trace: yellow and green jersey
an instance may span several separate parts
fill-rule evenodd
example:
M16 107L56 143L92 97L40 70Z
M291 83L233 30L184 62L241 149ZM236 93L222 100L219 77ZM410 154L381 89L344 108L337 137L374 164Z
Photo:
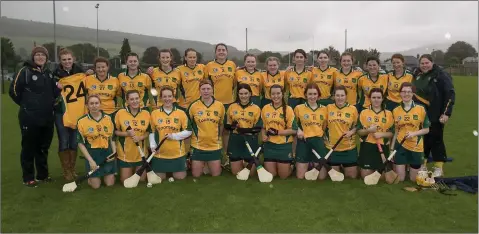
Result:
M418 105L413 102L409 111L404 110L403 102L402 104L393 110L393 114L395 122L395 130L398 131L397 137L397 141L401 142L407 132L411 132L418 131L424 128L429 128L430 124L427 114L424 107L422 105ZM424 152L423 143L423 136L416 136L412 138L407 140L403 143L403 147L410 151L417 152Z
M234 91L236 82L235 75L236 69L236 65L233 61L229 60L222 64L220 64L215 60L210 62L206 65L206 69L207 77L212 81L214 88L214 96L216 100L224 104L230 104L234 102L235 98Z
M179 104L182 108L188 108L191 103L201 97L200 96L199 84L205 77L205 65L201 64L197 64L194 68L191 68L186 65L182 65L177 68L180 74L181 79L181 83L180 90L183 98L180 97Z
M401 86L404 82L412 82L413 80L413 76L408 70L404 70L404 74L400 77L396 77L394 71L388 73L387 99L394 102L399 103L402 101L400 94L400 90L399 90Z
M306 68L300 73L298 73L294 67L292 71L286 71L285 74L285 82L287 87L289 91L289 97L292 98L301 98L305 99L304 91L307 85L311 80L312 78L312 74L311 72L306 70Z
M252 91L252 96L260 96L261 92L261 84L262 76L260 71L256 70L252 73L251 73L244 68L244 69L237 70L235 75L236 79L239 84L244 83L249 85Z
M327 139L326 146L329 150L335 144L344 133L351 130L356 127L358 119L358 113L356 107L347 103L341 108L337 107L334 103L327 106L328 115L327 122ZM335 151L345 151L354 149L356 146L356 140L355 135L348 138L344 137L338 145Z
M275 108L272 103L271 103L264 106L261 112L261 117L263 121L264 127L266 131L271 128L279 130L284 130L288 129L297 130L298 128L296 120L293 109L289 106L286 106L286 121L283 111L283 107ZM269 142L277 144L282 144L289 143L293 142L294 135L284 136L276 135L278 136L269 136Z
M135 136L143 136L147 135L150 131L150 113L145 109L140 109L136 115L133 115L128 107L118 110L114 118L115 130L125 132L126 132L129 125L135 131ZM135 143L131 137L116 136L116 140L117 152L119 159L125 162L137 162L141 161L141 155ZM138 142L144 153L148 153L148 145L146 140Z
M193 133L192 135L191 146L194 148L207 151L211 151L218 150L222 148L222 134L220 131L220 127L223 125L225 113L224 105L220 102L214 99L212 103L208 107L200 98L192 103L188 109L188 115L191 121Z
M166 134L177 133L182 131L187 130L191 131L191 127L190 122L185 112L180 109L174 106L172 112L168 113L161 106L159 109L155 110L151 113L151 128L154 135L157 143L164 139ZM184 139L179 141L167 139L160 148L155 155L155 157L169 159L173 159L185 156L187 153L185 147Z
M241 128L245 128L262 127L261 113L261 109L256 105L251 102L245 106L238 103L234 103L230 105L227 111L227 124L231 124L235 121L239 123L237 127ZM238 133L235 129L232 133Z
M123 100L123 105L127 107L126 98L126 93L131 90L136 90L139 92L141 101L140 106L142 108L147 106L149 97L149 91L151 87L151 81L150 77L146 74L139 71L134 77L129 76L128 72L126 71L119 74L118 79L120 83L121 89L121 96Z
M264 94L264 98L269 99L271 99L270 92L271 87L276 84L281 86L284 91L285 83L284 79L285 77L285 72L283 71L279 71L274 75L273 75L268 72L263 72L261 73L262 77L262 81L261 85L263 88Z
M153 71L150 75L151 78L153 82L154 88L158 91L158 95L155 99L157 103L156 104L157 108L158 107L164 104L162 103L159 91L160 92L161 87L165 86L169 86L174 89L173 98L173 102L176 102L178 100L180 81L181 79L179 70L175 69L170 70L172 71L166 72L164 71L160 68L158 67L153 69Z
M392 112L388 110L383 110L377 113L373 110L371 106L369 108L361 111L358 124L358 129L368 129L372 124L377 125L377 132L393 132L394 128L394 120ZM376 139L373 134L369 134L364 137L368 143L376 144ZM384 138L382 138L379 140L381 144L385 144Z
M93 149L112 149L111 140L113 136L114 132L114 125L110 116L102 112L101 120L96 120L89 114L80 117L77 123L77 142L85 145L88 150Z
M347 90L347 101L350 105L354 105L357 103L358 95L358 83L359 79L363 74L362 72L351 69L351 71L347 74L343 73L341 68L338 73L334 82L335 87L338 86L343 85Z
M334 84L336 77L339 72L336 68L328 66L324 71L319 68L315 67L313 68L312 73L312 82L316 83L319 87L321 92L320 99L326 99L331 97L332 92Z
M63 116L63 125L69 128L76 129L78 119L87 112L86 104L85 106L87 91L85 81L86 75L83 73L78 73L76 74L61 78L59 82L63 87L61 94L61 105Z
M121 90L119 80L115 77L111 76L108 74L107 78L101 82L96 75L91 75L85 78L85 84L88 91L88 95L92 95L94 94L99 96L101 100L101 110L107 114L111 114L118 109L117 100L116 98L121 95Z
M324 129L326 125L327 121L327 110L326 106L318 105L315 109L311 108L308 103L304 103L299 105L295 107L294 112L297 120L298 126L304 133L304 138L317 137L323 137L324 133Z
M370 90L374 88L379 88L382 90L383 96L384 98L385 96L388 84L388 75L386 74L378 74L378 77L376 81L373 81L367 73L359 78L358 87L358 91L362 92L361 93L361 98L360 103L364 104L362 106L366 108L370 106L371 102L369 96Z

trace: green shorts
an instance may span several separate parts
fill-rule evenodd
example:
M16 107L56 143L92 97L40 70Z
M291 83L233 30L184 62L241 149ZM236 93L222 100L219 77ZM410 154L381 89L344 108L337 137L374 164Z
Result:
M312 152L313 147L314 149L317 153L318 153L320 157L324 157L327 153L328 151L325 146L323 139L320 137L310 137L312 138L307 138L305 143L303 140L297 140L296 151L296 159L295 157L296 162L300 163L319 162L319 160Z
M251 102L259 107L261 107L261 97L259 96L252 96L251 98Z
M422 152L414 152L407 149L406 149L402 146L396 140L396 149L397 151L394 157L394 163L397 165L420 165L423 163L424 153Z
M298 105L305 103L305 99L301 98L291 98L291 96L288 100L288 104L294 111L294 108Z
M374 144L367 142L362 142L360 146L359 156L358 161L359 166L363 169L376 170L381 170L385 167L384 166L379 150L376 144ZM389 155L389 147L384 146L386 145L381 145L386 159Z
M316 102L318 102L318 104L320 104L324 106L326 106L335 102L330 98L326 98L328 99L320 99Z
M222 149L210 151L208 151L197 149L193 147L191 147L192 154L191 155L191 160L200 161L210 161L221 160L222 156Z
M133 168L138 166L142 166L143 162L142 161L136 162L126 162L122 160L118 159L117 158L118 167L121 168Z
M253 151L254 154L259 147L258 141L258 137L257 135L249 136L244 136L236 134L232 133L229 137L228 147L227 152L230 161L241 161L239 160L249 161L252 159L251 155L245 143L244 137L246 137L247 140L250 146Z
M260 107L262 108L266 105L270 104L272 101L273 100L269 99L263 97L263 99L261 99L261 106Z
M167 159L154 157L151 161L151 166L154 172L157 173L177 172L181 172L186 171L186 156L183 156L178 158L172 159Z
M386 109L390 111L392 111L397 107L399 106L399 103L394 102L388 99L385 100Z
M344 151L332 151L334 152L330 155L329 160L332 165L337 164L353 164L357 163L358 157L357 147L353 149Z
M264 161L267 162L278 162L289 163L293 160L292 153L292 143L277 144L269 142L265 142L267 143L264 143Z
M106 163L90 176L92 178L98 177L102 177L107 175L114 174L117 172L116 166L116 160L109 162ZM88 151L90 155L98 166L99 165L108 157L106 156L110 155L112 153L111 149L89 149ZM85 160L85 171L89 172L91 170L90 167L88 160Z

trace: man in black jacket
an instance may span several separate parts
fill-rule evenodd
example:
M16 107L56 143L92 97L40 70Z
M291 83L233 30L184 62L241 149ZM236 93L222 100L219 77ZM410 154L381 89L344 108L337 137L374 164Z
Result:
M24 184L30 187L36 187L38 182L48 182L52 180L49 176L47 161L48 151L53 137L54 125L54 114L53 110L55 100L60 93L52 74L45 65L48 59L48 51L43 47L35 47L32 51L30 61L26 61L16 76L10 87L9 93L14 102L20 106L18 115L22 138L21 144L22 148L21 153L21 163ZM35 167L37 172L35 179Z
M424 138L424 150L426 161L431 152L434 163L435 162L433 174L434 177L439 177L443 176L443 163L446 161L447 157L444 141L443 139L444 127L452 113L455 100L455 92L451 77L446 72L433 62L432 56L428 54L420 56L420 71L415 78L413 82L416 87L415 101L420 103L426 108L429 119L431 123L429 133Z

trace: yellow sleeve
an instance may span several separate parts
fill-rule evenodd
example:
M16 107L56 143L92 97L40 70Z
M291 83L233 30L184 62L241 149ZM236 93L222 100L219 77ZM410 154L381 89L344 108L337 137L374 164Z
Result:
M110 136L109 134L110 141L111 139L111 138L115 136L114 131L114 124L111 119L111 117L109 122L108 120L108 129L111 129L112 130Z
M148 90L149 91L151 89L152 85L151 78L147 75L145 76L146 80L146 87ZM149 94L147 95L152 95L150 94Z
M119 119L120 115L120 111L119 111L115 113L114 119L115 129L121 131L121 124Z
M223 104L221 104L220 107L220 112L219 110L220 114L220 124L223 124L225 116L225 109Z
M84 126L78 122L77 123L77 143L81 143L84 144L86 143L84 135Z
M295 130L294 125L296 122L295 117L296 119L294 112L291 107L288 106L286 109L287 114L286 115L288 119L287 124L288 124L287 129L291 129ZM297 127L296 128L297 130Z
M204 80L205 78L208 79L209 78L208 65L209 63L205 65L203 69L204 70L203 75L204 73Z
M191 131L191 126L189 120L189 119L184 111L183 113L182 111L182 120L183 118L182 125L182 129L185 130Z
M155 133L156 131L156 125L155 127L156 123L154 117L153 111L150 116L150 123L151 133Z
M258 107L256 112L254 113L255 117L254 115L254 122L255 120L254 126L261 126L263 125L261 115L261 109Z
M227 124L231 124L232 122L232 118L231 114L232 110L231 105L230 105L227 110L226 114L227 120L226 118Z
M357 110L353 105L353 118L354 116L353 122L354 120L353 124L350 129L354 128L355 127L356 127L358 121L359 115Z
M115 81L117 85L117 90L116 95L117 97L121 97L122 89L120 85L120 83L118 79L115 80Z
M194 115L192 113L193 105L195 104L191 103L193 104L189 104L191 105L189 106L187 111L188 111L187 115L192 122L194 119Z
M300 125L301 121L300 123L299 115L300 117L299 112L299 105L295 107L294 110L294 114L296 122L297 124L298 122L298 129L299 129L303 130L302 129Z
M335 87L336 79L339 75L339 70L335 69L333 72L333 87Z

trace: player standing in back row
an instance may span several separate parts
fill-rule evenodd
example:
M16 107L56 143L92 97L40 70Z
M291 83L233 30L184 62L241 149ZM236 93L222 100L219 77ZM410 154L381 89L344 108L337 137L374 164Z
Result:
M55 107L55 123L58 139L58 152L63 172L64 179L68 181L74 180L77 176L75 169L77 154L77 145L76 138L77 132L76 127L78 118L84 115L87 111L85 103L87 91L85 84L86 75L80 65L74 63L73 53L69 50L64 48L59 51L60 64L53 72L54 77L58 80L58 88L62 89L61 96ZM91 74L93 71L89 69L88 73Z
M234 96L236 85L235 73L236 71L236 64L232 61L227 59L228 51L227 47L224 43L220 43L215 46L215 57L214 61L207 63L206 68L206 77L212 82L213 88L213 93L215 100L220 102L224 104L224 109L227 110L230 104L234 103ZM223 134L223 145L227 145L228 139L227 134L225 131ZM223 119L226 119L224 115Z
M388 73L388 83L387 90L386 109L390 111L399 106L401 102L401 98L399 89L404 82L412 82L413 78L412 73L405 68L404 63L404 57L400 54L394 54L391 59L394 70Z
M98 95L101 100L101 110L108 115L113 116L113 113L116 112L119 107L117 103L117 97L119 97L121 93L121 90L119 82L117 78L109 74L109 68L110 62L106 59L101 57L96 59L94 63L95 69L95 74L90 76L86 77L85 81L85 85L88 91L88 95Z
M121 96L123 100L123 104L126 108L127 104L127 100L126 93L131 90L137 90L140 96L140 108L146 107L148 103L150 93L149 91L151 88L151 79L147 74L143 73L139 70L139 56L135 53L128 53L126 57L127 57L127 68L125 72L119 74L118 78L121 88Z
M329 56L324 50L318 53L317 59L318 67L313 67L312 72L312 82L316 83L319 86L320 90L319 104L326 106L329 104L334 103L331 96L334 86L334 82L339 72L335 67L329 66Z
M179 70L172 67L173 56L172 52L168 49L161 49L158 56L159 62L159 67L153 69L149 68L147 73L149 73L152 80L152 86L156 88L156 90L160 90L164 86L169 86L173 88L174 92L173 101L174 105L177 105L179 90L181 79ZM154 107L155 110L163 104L160 97L155 97L157 103Z
M262 76L260 71L256 67L257 57L252 54L246 54L244 58L244 68L236 70L236 79L239 84L243 83L249 85L252 91L251 98L252 103L259 107L261 104L261 91L262 89L261 84Z
M346 102L350 105L360 107L357 105L358 99L358 84L359 78L363 73L352 68L353 58L352 54L348 52L344 52L340 57L341 67L337 76L334 83L335 87L342 86L346 87L347 93L347 97ZM357 109L360 110L360 108Z

